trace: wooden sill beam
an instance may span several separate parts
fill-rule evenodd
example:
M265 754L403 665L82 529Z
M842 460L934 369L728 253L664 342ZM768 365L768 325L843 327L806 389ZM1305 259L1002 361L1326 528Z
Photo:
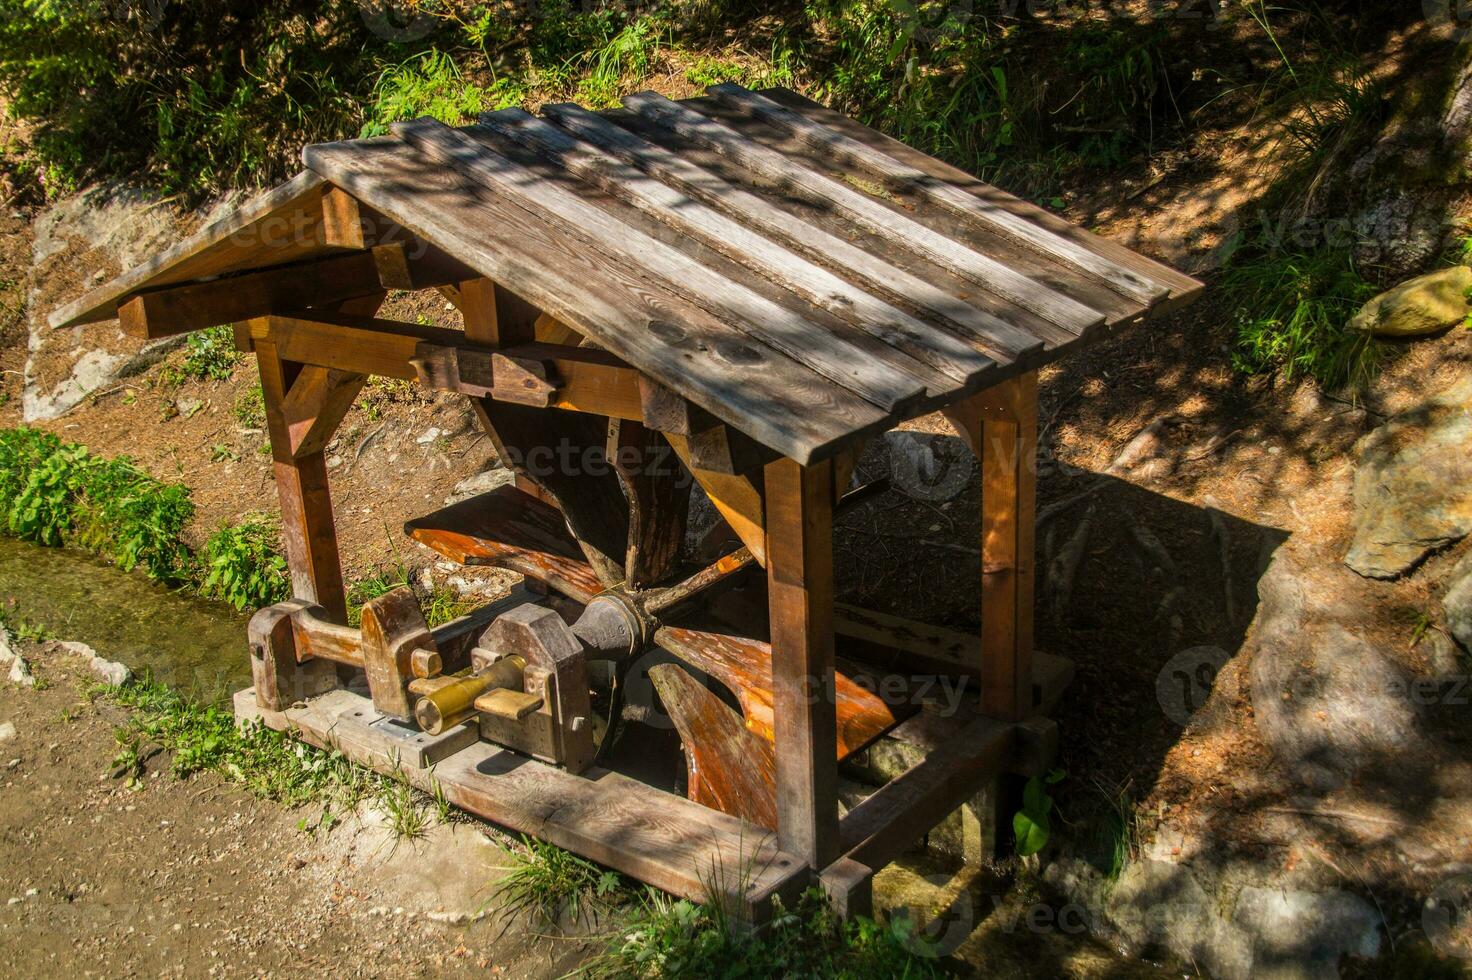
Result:
M466 267L431 247L416 257L401 242L308 262L138 293L118 307L119 321L126 332L141 339L154 339L261 316L278 311L328 305L390 289L421 289L460 279Z
M977 792L985 781L1006 769L1015 741L1014 724L981 717L970 723L959 736L936 748L922 760L849 811L839 822L840 845L845 857L869 868L882 868Z

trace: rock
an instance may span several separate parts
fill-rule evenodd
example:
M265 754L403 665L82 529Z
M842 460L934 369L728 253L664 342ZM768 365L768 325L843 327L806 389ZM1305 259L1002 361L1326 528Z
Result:
M56 644L57 648L71 653L83 659L87 668L99 681L110 686L119 687L127 683L132 677L131 669L118 662L108 660L100 655L89 645L74 641L61 641Z
M427 445L432 443L444 434L438 427L431 427L415 439L417 444L423 445Z
M0 723L0 742L7 741L16 737L17 730L13 722Z
M1234 922L1253 937L1253 974L1262 978L1321 978L1335 980L1341 975L1337 966L1342 955L1370 958L1379 956L1382 917L1367 900L1341 890L1316 893L1278 888L1248 887L1241 889L1233 914Z
M29 666L22 657L16 655L11 659L8 675L8 681L26 687L35 687L36 681L30 670Z
M1449 588L1443 600L1443 609L1448 629L1457 642L1466 650L1472 651L1472 550L1457 565L1449 577Z
M1361 439L1356 448L1359 460L1354 482L1354 538L1344 563L1366 577L1390 579L1405 573L1432 551L1457 541L1472 531L1472 404L1472 378L1468 379L1412 410L1395 417Z
M1472 288L1472 267L1454 266L1409 281L1370 300L1348 324L1349 329L1386 337L1415 337L1438 332L1463 323L1472 312L1472 304L1467 297L1468 290Z
M446 500L446 504L453 504L477 495L482 494L514 482L515 474L510 469L498 466L464 479L457 483L450 496Z
M1144 860L1132 863L1124 870L1106 902L1108 920L1132 950L1142 951L1158 944L1184 961L1197 964L1213 977L1245 979L1253 975L1252 939L1241 928L1226 920L1220 913L1217 902L1186 866L1166 861Z
M1285 767L1291 782L1314 792L1328 792L1369 766L1392 767L1391 776L1408 775L1412 760L1425 757L1417 708L1411 696L1412 686L1399 668L1366 639L1354 631L1368 602L1363 581L1337 567L1310 564L1291 549L1282 549L1259 582L1260 608L1244 647L1249 657L1254 724Z
M146 342L127 336L112 320L60 331L51 329L47 319L53 310L72 300L101 277L130 266L184 237L190 230L224 213L233 199L219 199L207 209L189 213L177 213L165 199L120 186L95 187L57 202L35 220L27 303L30 334L22 400L23 419L28 422L59 417L94 392L120 378L143 370L186 341L183 335ZM77 282L77 269L92 269L91 278Z

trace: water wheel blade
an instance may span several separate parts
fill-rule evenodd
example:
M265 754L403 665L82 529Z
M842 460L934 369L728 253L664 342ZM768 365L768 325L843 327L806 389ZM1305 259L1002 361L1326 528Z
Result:
M624 570L628 588L643 589L668 577L678 563L684 540L692 479L661 433L636 422L615 420L610 423L608 453L628 503L628 542Z
M604 588L568 530L560 511L509 484L405 523L405 532L412 538L460 564L501 566L541 582L584 604Z
M540 486L553 499L595 574L606 588L622 583L628 534L628 507L618 480L605 463L608 420L603 417L525 406L485 398L475 400L476 410L502 461Z
M667 626L656 631L655 643L676 657L711 676L729 688L742 706L746 728L770 744L773 739L772 655L769 643L725 634ZM902 703L890 704L872 692L877 685L860 683L867 679L847 664L839 664L835 678L839 761L858 751L914 711Z
M678 665L664 664L651 668L648 674L683 742L688 774L687 797L694 801L769 829L776 830L775 781L775 761L772 743L747 730L740 715Z

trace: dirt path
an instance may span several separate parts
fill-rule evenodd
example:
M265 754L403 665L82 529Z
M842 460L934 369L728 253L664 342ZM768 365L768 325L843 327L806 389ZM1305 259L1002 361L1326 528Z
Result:
M397 842L380 815L369 811L324 835L298 829L306 814L259 800L211 773L181 780L168 773L169 754L153 756L135 787L110 775L118 746L112 734L125 715L122 708L86 697L92 681L75 657L43 646L23 649L39 681L35 689L0 680L0 726L13 723L17 734L0 741L0 976L206 976L321 975L379 977L463 975L470 970L511 977L562 976L602 948L602 940L583 931L568 938L542 935L524 919L504 922L486 912L499 870L509 864L509 854L477 824L436 825L419 841Z

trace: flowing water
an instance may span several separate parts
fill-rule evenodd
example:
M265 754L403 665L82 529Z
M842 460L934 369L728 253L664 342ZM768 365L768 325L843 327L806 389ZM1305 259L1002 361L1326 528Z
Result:
M42 627L57 638L87 643L108 659L120 661L139 673L149 671L155 678L196 699L212 703L226 702L233 691L251 684L245 628L249 617L222 603L208 602L158 585L139 572L125 572L104 561L79 552L40 547L0 535L0 599L8 620Z

